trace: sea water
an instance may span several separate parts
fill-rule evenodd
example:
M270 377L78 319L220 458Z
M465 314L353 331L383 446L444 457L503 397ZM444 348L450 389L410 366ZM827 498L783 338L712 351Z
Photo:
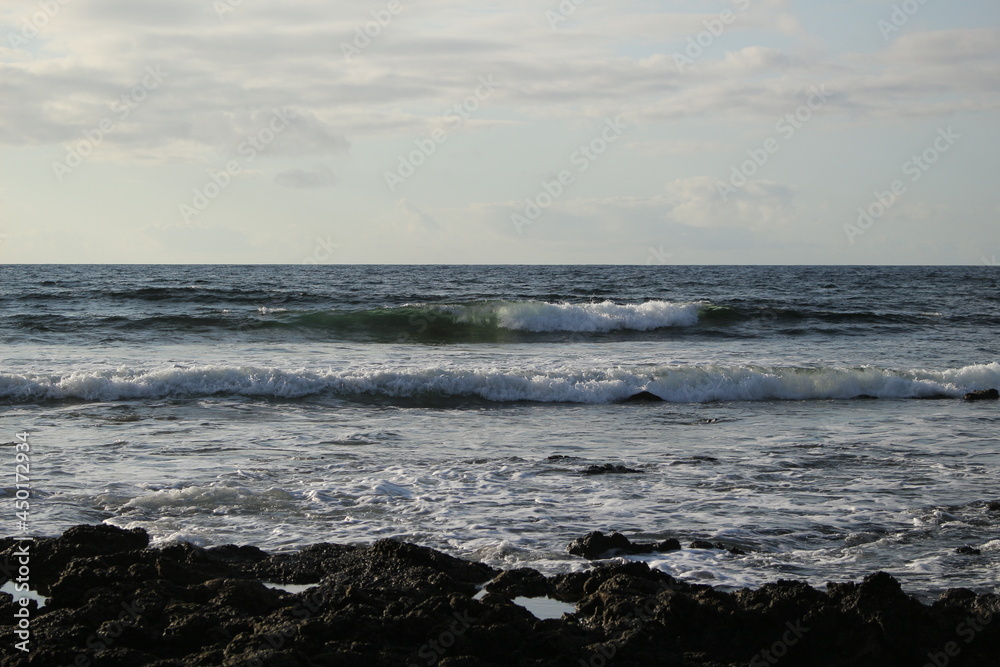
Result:
M32 498L29 531L52 536L75 524L103 522L148 530L157 545L182 540L202 545L252 544L278 552L318 542L368 543L381 538L403 539L502 567L530 566L551 573L586 568L587 562L566 552L568 542L593 530L619 531L638 541L707 539L743 550L693 549L636 557L680 578L729 588L791 578L819 585L886 570L923 598L955 585L996 592L1000 570L1000 405L960 400L966 392L1000 386L1000 274L995 267L4 266L0 276L0 444L30 433ZM589 465L622 464L636 473L587 475ZM619 402L638 391L650 391L666 401L647 405ZM14 446L0 448L10 471L3 492L13 498ZM956 553L964 545L980 550L980 556Z

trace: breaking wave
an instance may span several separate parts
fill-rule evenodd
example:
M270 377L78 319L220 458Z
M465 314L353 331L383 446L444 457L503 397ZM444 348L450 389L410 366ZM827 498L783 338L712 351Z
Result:
M649 300L635 303L608 300L597 302L488 299L458 303L409 303L372 308L298 308L275 305L237 306L222 308L197 307L181 312L149 313L141 309L113 315L79 317L59 314L15 313L6 318L4 324L20 332L10 340L31 336L90 334L104 339L133 339L137 332L153 333L159 341L175 338L226 340L232 337L289 340L340 340L381 343L394 342L452 343L471 342L532 342L586 338L605 340L655 339L684 335L757 337L779 333L868 334L877 329L892 330L965 324L964 318L934 312L844 311L820 307L775 307L762 303L717 304L706 300L690 301ZM985 312L969 323L978 326L1000 324L999 319Z
M703 365L671 365L640 369L616 368L584 369L562 368L544 371L520 368L475 367L377 368L346 370L289 370L277 368L224 366L176 367L142 370L123 368L94 372L75 372L63 375L0 373L0 401L13 404L55 400L110 401L180 397L237 396L284 399L324 396L353 400L368 400L473 398L493 402L562 402L599 404L619 401L639 391L647 390L671 402L846 399L863 395L881 398L959 397L969 391L1000 386L1000 363L994 362L941 371L883 369L871 366L822 368Z

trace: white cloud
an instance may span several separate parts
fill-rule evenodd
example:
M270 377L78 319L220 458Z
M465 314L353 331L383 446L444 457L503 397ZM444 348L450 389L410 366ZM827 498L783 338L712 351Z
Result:
M756 230L776 230L794 222L796 213L793 203L795 194L794 189L786 185L760 180L753 180L724 199L720 194L718 180L707 177L692 177L671 182L666 187L670 209L667 217L677 222L694 227L729 228Z

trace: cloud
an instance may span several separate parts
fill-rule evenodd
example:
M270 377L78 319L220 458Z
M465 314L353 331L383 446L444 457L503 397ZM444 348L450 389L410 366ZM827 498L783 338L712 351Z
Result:
M299 118L271 150L272 154L319 155L346 152L352 137L409 136L474 91L477 76L494 75L504 83L476 123L568 117L597 119L622 112L647 122L717 116L770 117L784 113L789 101L810 85L826 82L840 94L830 107L849 114L903 117L1000 108L1000 36L995 28L959 29L902 34L876 53L808 53L755 43L769 35L801 35L803 30L784 2L754 2L686 72L679 72L671 55L713 15L658 11L639 1L620 6L581 5L564 25L553 31L545 19L546 7L496 4L488 12L451 0L404 6L358 55L346 61L339 46L354 41L357 29L373 19L361 4L296 0L285 5L242 3L220 18L207 1L183 0L152 10L119 0L96 0L64 6L23 48L4 48L0 72L6 92L0 100L0 143L31 146L73 141L110 114L113 104L140 82L146 67L161 67L169 76L107 139L108 151L126 160L130 154L147 160L158 151L173 160L205 160L209 153L228 154L278 106L295 108ZM4 13L10 26L37 10L37 3L24 1Z
M672 220L689 226L698 227L760 230L775 230L786 226L794 221L795 213L793 203L795 190L787 185L761 180L751 181L724 199L720 194L718 180L707 177L692 177L673 181L666 186L669 209L667 216Z
M665 185L662 192L649 196L618 196L558 200L528 224L514 225L510 214L523 211L523 202L497 202L476 204L462 217L479 220L500 237L512 237L532 242L541 240L571 242L585 238L601 243L639 242L635 239L659 238L668 230L673 236L681 229L704 238L742 238L744 243L751 238L767 238L774 234L782 234L795 224L801 213L795 204L796 190L793 186L762 180L751 181L724 199L720 194L719 180L705 176L675 179Z
M298 168L288 169L277 174L273 180L278 184L286 187L297 188L313 188L332 187L336 182L336 178L333 172L327 167L321 167L310 170Z

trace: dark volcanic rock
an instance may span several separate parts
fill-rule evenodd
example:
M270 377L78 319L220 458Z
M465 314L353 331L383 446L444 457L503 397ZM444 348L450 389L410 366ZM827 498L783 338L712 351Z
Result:
M584 537L574 540L567 548L568 552L589 559L601 558L611 555L653 553L677 550L681 548L679 541L672 538L656 543L632 543L627 537L616 532L606 536L601 531L594 531Z
M990 389L974 391L964 395L964 400L968 401L991 400L1000 400L1000 391L995 388Z
M642 474L642 471L626 467L625 465L610 464L592 465L582 471L582 474L587 475L620 474Z
M906 595L892 576L877 572L860 583L830 583L823 592L801 582L783 581L729 593L679 581L640 562L617 562L547 578L530 568L502 572L415 545L385 540L369 546L315 545L297 554L271 555L250 547L199 548L188 544L149 550L144 533L105 527L83 527L56 538L37 539L32 546L51 570L32 567L32 580L52 599L40 610L32 603L30 651L14 650L14 607L9 596L0 595L0 628L8 647L0 656L0 665L153 665L160 667L224 665L528 665L569 667L582 664L714 666L763 665L815 666L995 665L1000 649L1000 597L959 589L948 590L930 607ZM576 613L541 621L510 600L516 595L547 595L576 605ZM294 595L262 586L261 578L314 579L319 585ZM594 533L577 542L639 548L622 536ZM0 539L3 563L10 563L15 543ZM475 592L488 579L487 593L478 600Z
M146 548L150 541L147 533L139 528L129 530L121 529L110 525L100 524L98 525L80 525L69 528L54 544L77 550L77 556L86 556L110 554L126 551L132 551Z
M690 457L673 461L669 464L672 466L685 465L699 465L707 463L719 463L717 458L705 455L695 455Z
M703 540L694 540L689 546L689 548L696 549L713 549L724 550L734 555L746 555L746 552L739 548L734 546L728 546L719 542L714 543Z
M590 559L596 558L611 552L628 552L631 544L627 537L616 532L606 537L601 531L594 531L582 538L578 538L571 543L567 549L570 554L577 555Z
M639 403L660 402L664 402L664 399L648 391L641 391L626 398L621 402L626 403Z
M715 544L704 540L694 540L689 546L689 548L696 549L716 549L717 547Z
M529 568L520 568L503 572L485 586L486 590L492 593L502 594L512 598L520 596L529 597L535 597L550 596L554 591L552 583L537 571Z

